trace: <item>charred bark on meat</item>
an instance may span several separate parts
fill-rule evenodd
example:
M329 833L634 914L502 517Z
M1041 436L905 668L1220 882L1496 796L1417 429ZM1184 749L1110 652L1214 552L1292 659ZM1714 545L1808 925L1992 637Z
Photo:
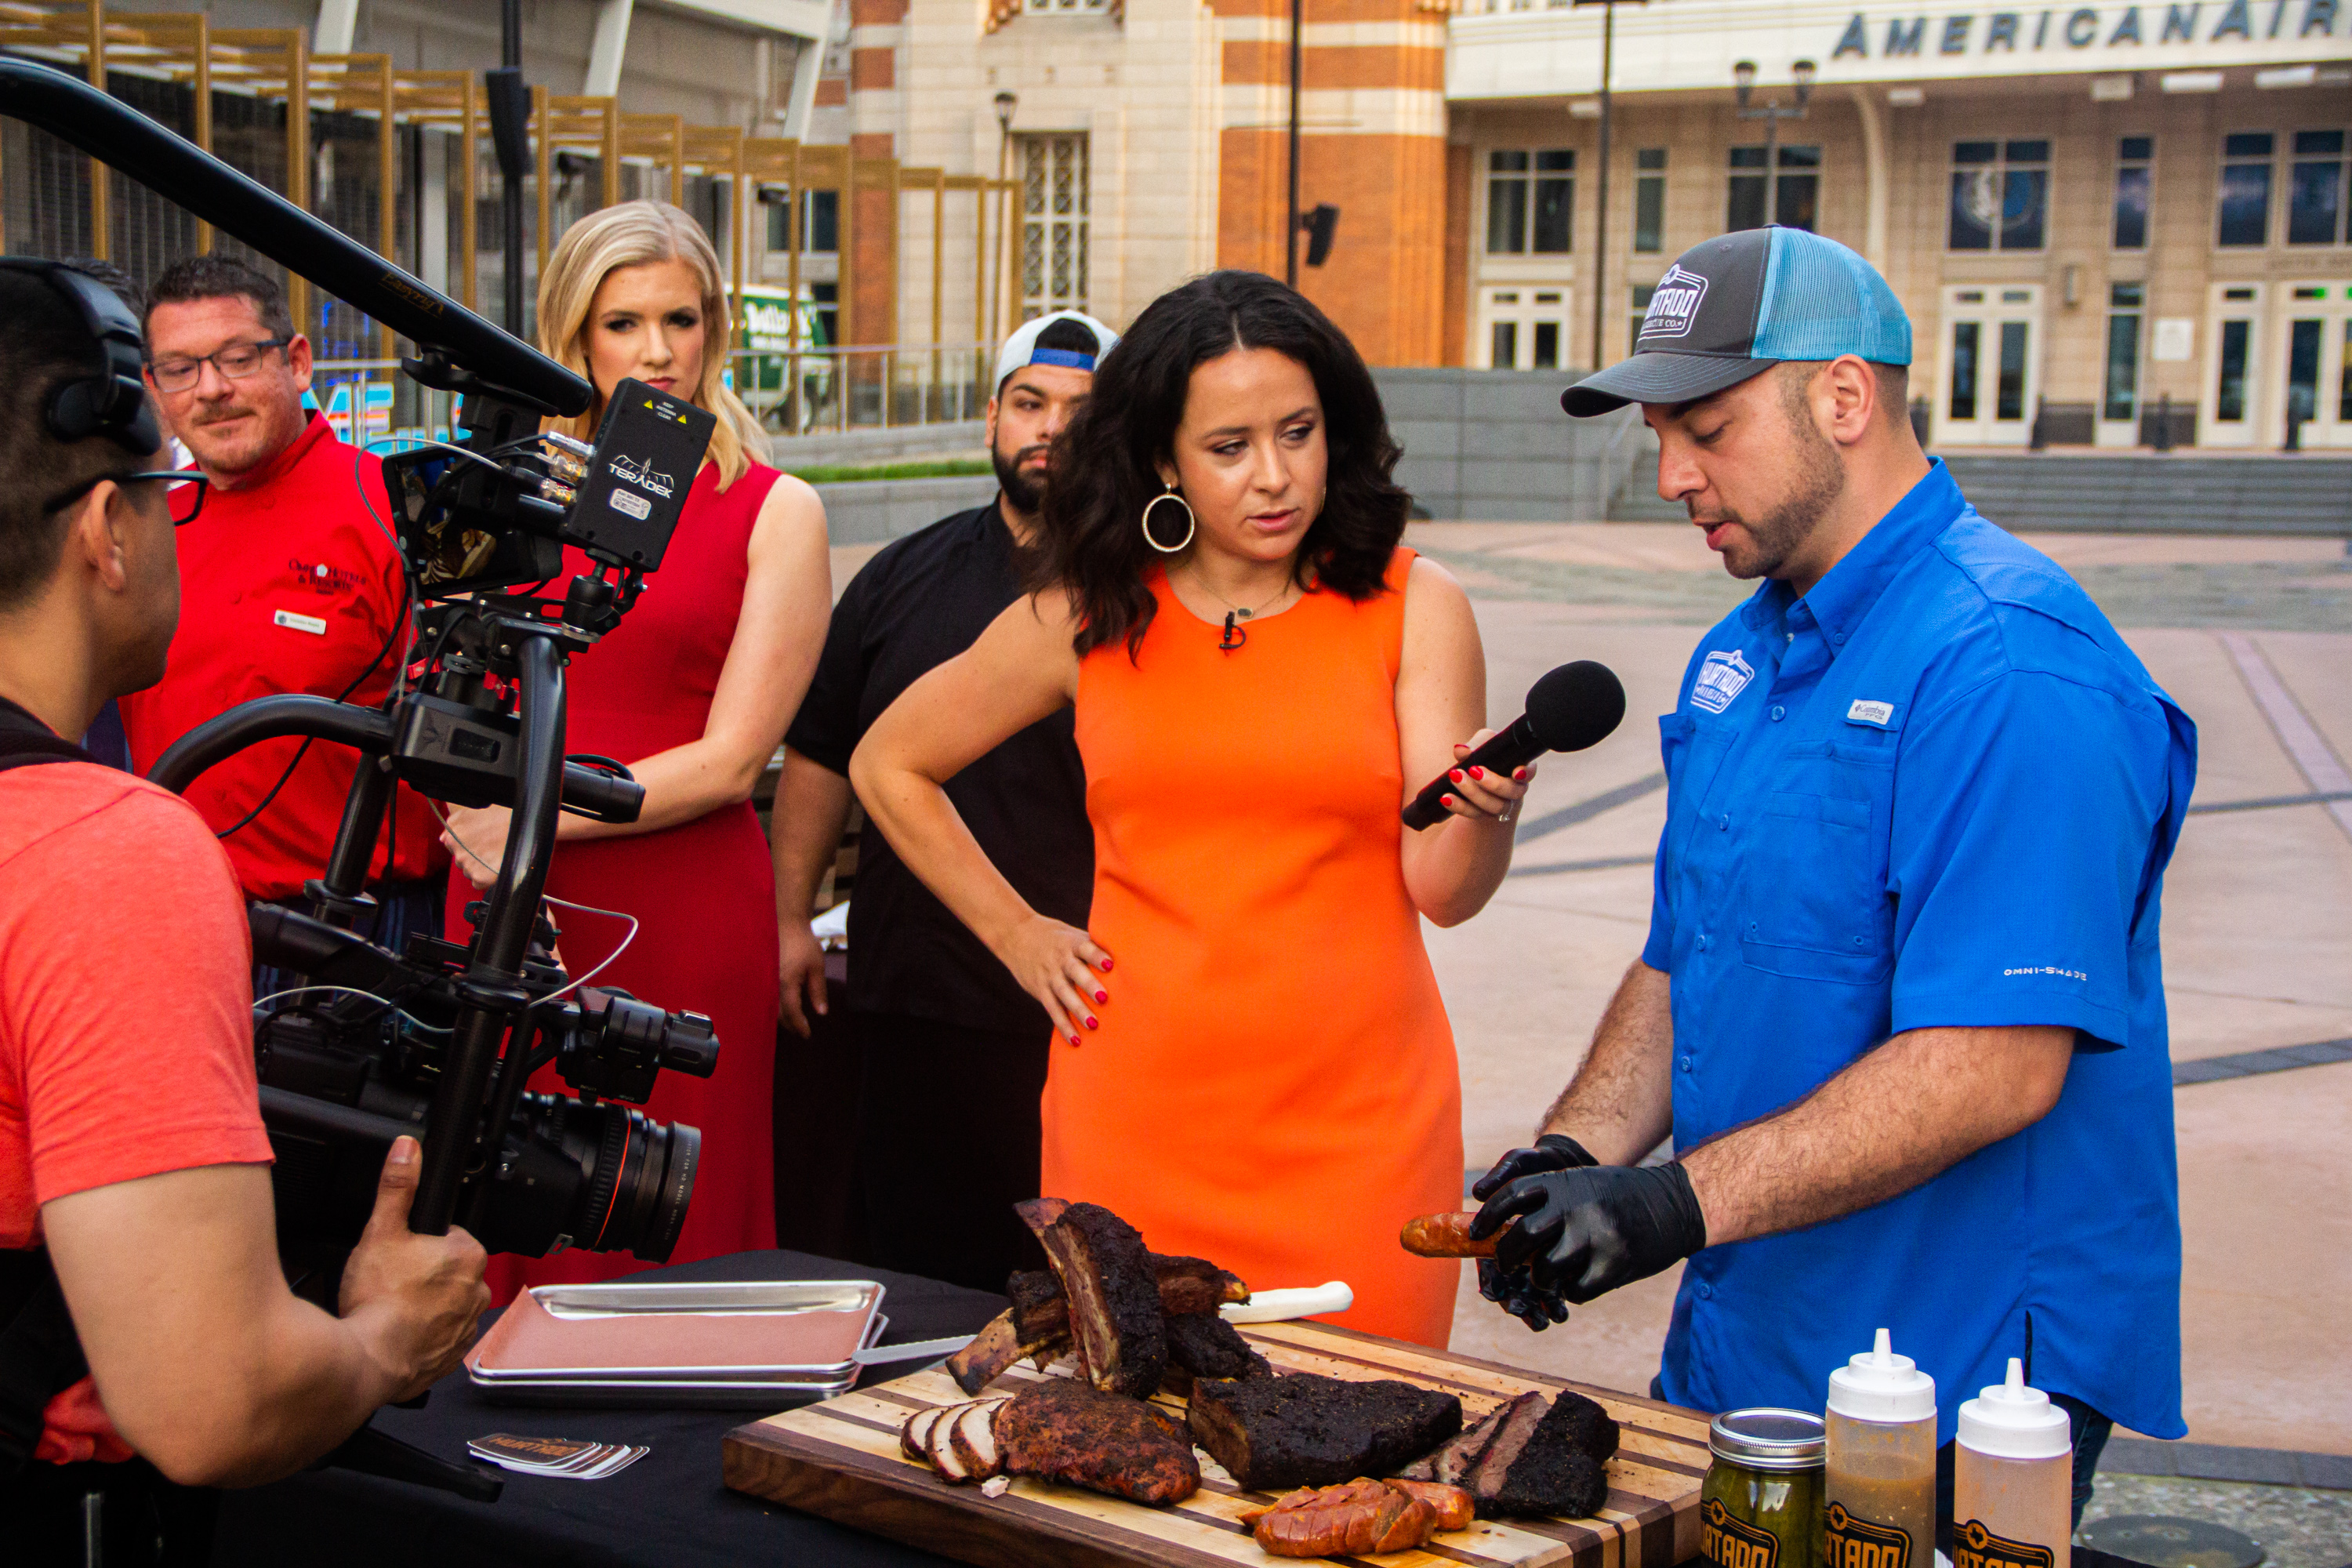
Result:
M1162 1382L1163 1390L1188 1396L1197 1378L1241 1379L1274 1375L1272 1365L1231 1326L1213 1312L1168 1316L1164 1325L1169 1358Z
M1146 1398L1158 1388L1166 1363L1163 1313L1157 1279L1136 1228L1098 1205L1072 1203L1039 1235L1068 1304L1071 1332L1082 1375L1097 1389L1133 1398Z
M1454 1436L1462 1428L1462 1406L1457 1397L1396 1381L1352 1382L1304 1373L1269 1378L1198 1380L1190 1403L1189 1421L1193 1438L1246 1489L1262 1490L1328 1485L1396 1469Z

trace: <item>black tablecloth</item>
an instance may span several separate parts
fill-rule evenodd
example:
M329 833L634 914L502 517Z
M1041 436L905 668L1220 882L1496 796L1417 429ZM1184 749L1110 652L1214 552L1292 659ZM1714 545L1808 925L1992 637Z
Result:
M515 1568L520 1564L662 1565L824 1563L860 1568L929 1568L943 1559L726 1489L721 1482L721 1437L759 1412L526 1407L491 1405L478 1395L461 1371L436 1387L425 1409L380 1411L376 1427L443 1458L466 1463L466 1439L500 1431L646 1445L652 1452L618 1475L598 1481L551 1479L497 1470L506 1488L498 1503L474 1503L440 1490L337 1470L310 1472L272 1486L225 1496L214 1562L220 1565L397 1564L403 1568ZM750 1252L636 1276L672 1280L873 1278L886 1286L887 1345L975 1331L1006 1305L1001 1297L889 1271L858 1268L796 1251ZM870 1382L910 1369L904 1363L868 1369Z

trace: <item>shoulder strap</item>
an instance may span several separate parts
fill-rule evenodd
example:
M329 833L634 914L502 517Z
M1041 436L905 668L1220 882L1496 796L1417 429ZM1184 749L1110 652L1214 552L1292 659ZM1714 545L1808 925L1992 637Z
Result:
M0 1479L16 1475L30 1460L41 1436L48 1400L89 1374L86 1361L46 1247L0 1251Z
M96 762L81 746L59 737L28 711L5 698L0 698L0 771L20 766L59 761Z

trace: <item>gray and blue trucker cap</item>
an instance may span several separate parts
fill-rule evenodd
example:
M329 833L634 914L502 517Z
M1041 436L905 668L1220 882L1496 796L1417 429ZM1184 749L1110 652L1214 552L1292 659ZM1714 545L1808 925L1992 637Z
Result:
M1873 363L1908 365L1913 354L1908 318L1883 278L1864 258L1843 245L1803 230L1776 226L1734 233L1702 242L1681 254L1656 285L1630 357L1569 387L1560 397L1566 413L1580 417L1600 415L1633 403L1677 404L1710 395L1785 361L1825 361L1851 353Z

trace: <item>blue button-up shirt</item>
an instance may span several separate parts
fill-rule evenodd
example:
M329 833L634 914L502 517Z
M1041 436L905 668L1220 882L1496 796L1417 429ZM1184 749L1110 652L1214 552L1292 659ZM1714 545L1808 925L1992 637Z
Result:
M1664 1396L1700 1408L1822 1405L1828 1374L1885 1328L1937 1382L1940 1438L1951 1437L1958 1405L2027 1355L2032 1379L2151 1436L2179 1436L2179 1227L2169 1064L2158 945L2160 884L2194 783L2195 730L2082 590L2052 561L1978 516L1939 463L1801 599L1771 581L1701 642L1661 733L1670 791L1644 962L1672 976L1674 1140L1683 1149L1794 1103L1895 1033L1933 1026L2063 1026L2079 1031L2063 1092L2050 1115L1900 1197L1799 1232L1704 1249L1687 1263L1663 1357Z

